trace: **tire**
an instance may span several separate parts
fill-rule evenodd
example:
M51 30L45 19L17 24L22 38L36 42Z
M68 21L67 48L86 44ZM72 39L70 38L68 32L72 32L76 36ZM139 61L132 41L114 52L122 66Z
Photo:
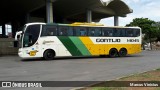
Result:
M113 48L111 49L110 49L109 53L109 57L113 58L117 57L118 53L117 49Z
M43 58L46 60L53 60L55 56L55 52L52 50L46 50L43 55Z
M125 57L127 54L127 50L125 48L121 48L118 54L120 57Z

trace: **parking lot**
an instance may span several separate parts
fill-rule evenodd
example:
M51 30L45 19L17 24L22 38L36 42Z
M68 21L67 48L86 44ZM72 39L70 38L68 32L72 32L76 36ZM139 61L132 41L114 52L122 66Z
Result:
M118 79L118 78L137 73L140 73L148 71L155 69L160 68L160 51L143 51L142 53L134 55L130 55L126 57L117 58L99 57L73 57L57 58L54 60L48 60L50 61L36 59L28 60L23 60L17 56L1 56L0 59L0 81L100 81ZM23 90L34 90L34 89L38 90L45 90L42 88L43 89L39 89L33 88L35 89L24 88ZM52 88L48 88L47 90L53 90ZM18 88L18 90L22 90L23 89L22 88ZM10 89L4 88L6 89L4 90L12 90Z

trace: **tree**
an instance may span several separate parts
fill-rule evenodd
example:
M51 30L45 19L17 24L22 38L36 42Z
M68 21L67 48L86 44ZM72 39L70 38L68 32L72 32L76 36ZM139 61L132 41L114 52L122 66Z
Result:
M142 33L146 35L145 36L144 39L148 41L149 39L153 38L157 38L157 29L154 25L156 22L147 18L137 18L133 19L133 21L129 24L125 25L128 26L137 26L141 28L142 29Z
M155 26L157 29L157 33L156 31L157 35L157 41L160 41L160 22L156 22L153 26Z

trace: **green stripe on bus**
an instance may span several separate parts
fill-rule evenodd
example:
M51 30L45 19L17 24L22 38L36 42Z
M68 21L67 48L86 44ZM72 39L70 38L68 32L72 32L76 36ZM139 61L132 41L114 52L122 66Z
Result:
M70 39L69 37L63 36L58 36L59 39L67 49L71 54L73 56L82 56L82 54L79 50Z
M91 55L87 48L86 47L83 43L79 38L80 37L69 37L74 44L79 50L83 55Z

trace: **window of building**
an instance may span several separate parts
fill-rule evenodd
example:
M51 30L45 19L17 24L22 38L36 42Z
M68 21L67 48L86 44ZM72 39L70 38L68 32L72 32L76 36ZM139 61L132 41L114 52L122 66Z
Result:
M12 36L12 26L8 24L5 25L6 33L6 37L7 35L10 39Z
M2 34L2 26L0 26L0 34Z

